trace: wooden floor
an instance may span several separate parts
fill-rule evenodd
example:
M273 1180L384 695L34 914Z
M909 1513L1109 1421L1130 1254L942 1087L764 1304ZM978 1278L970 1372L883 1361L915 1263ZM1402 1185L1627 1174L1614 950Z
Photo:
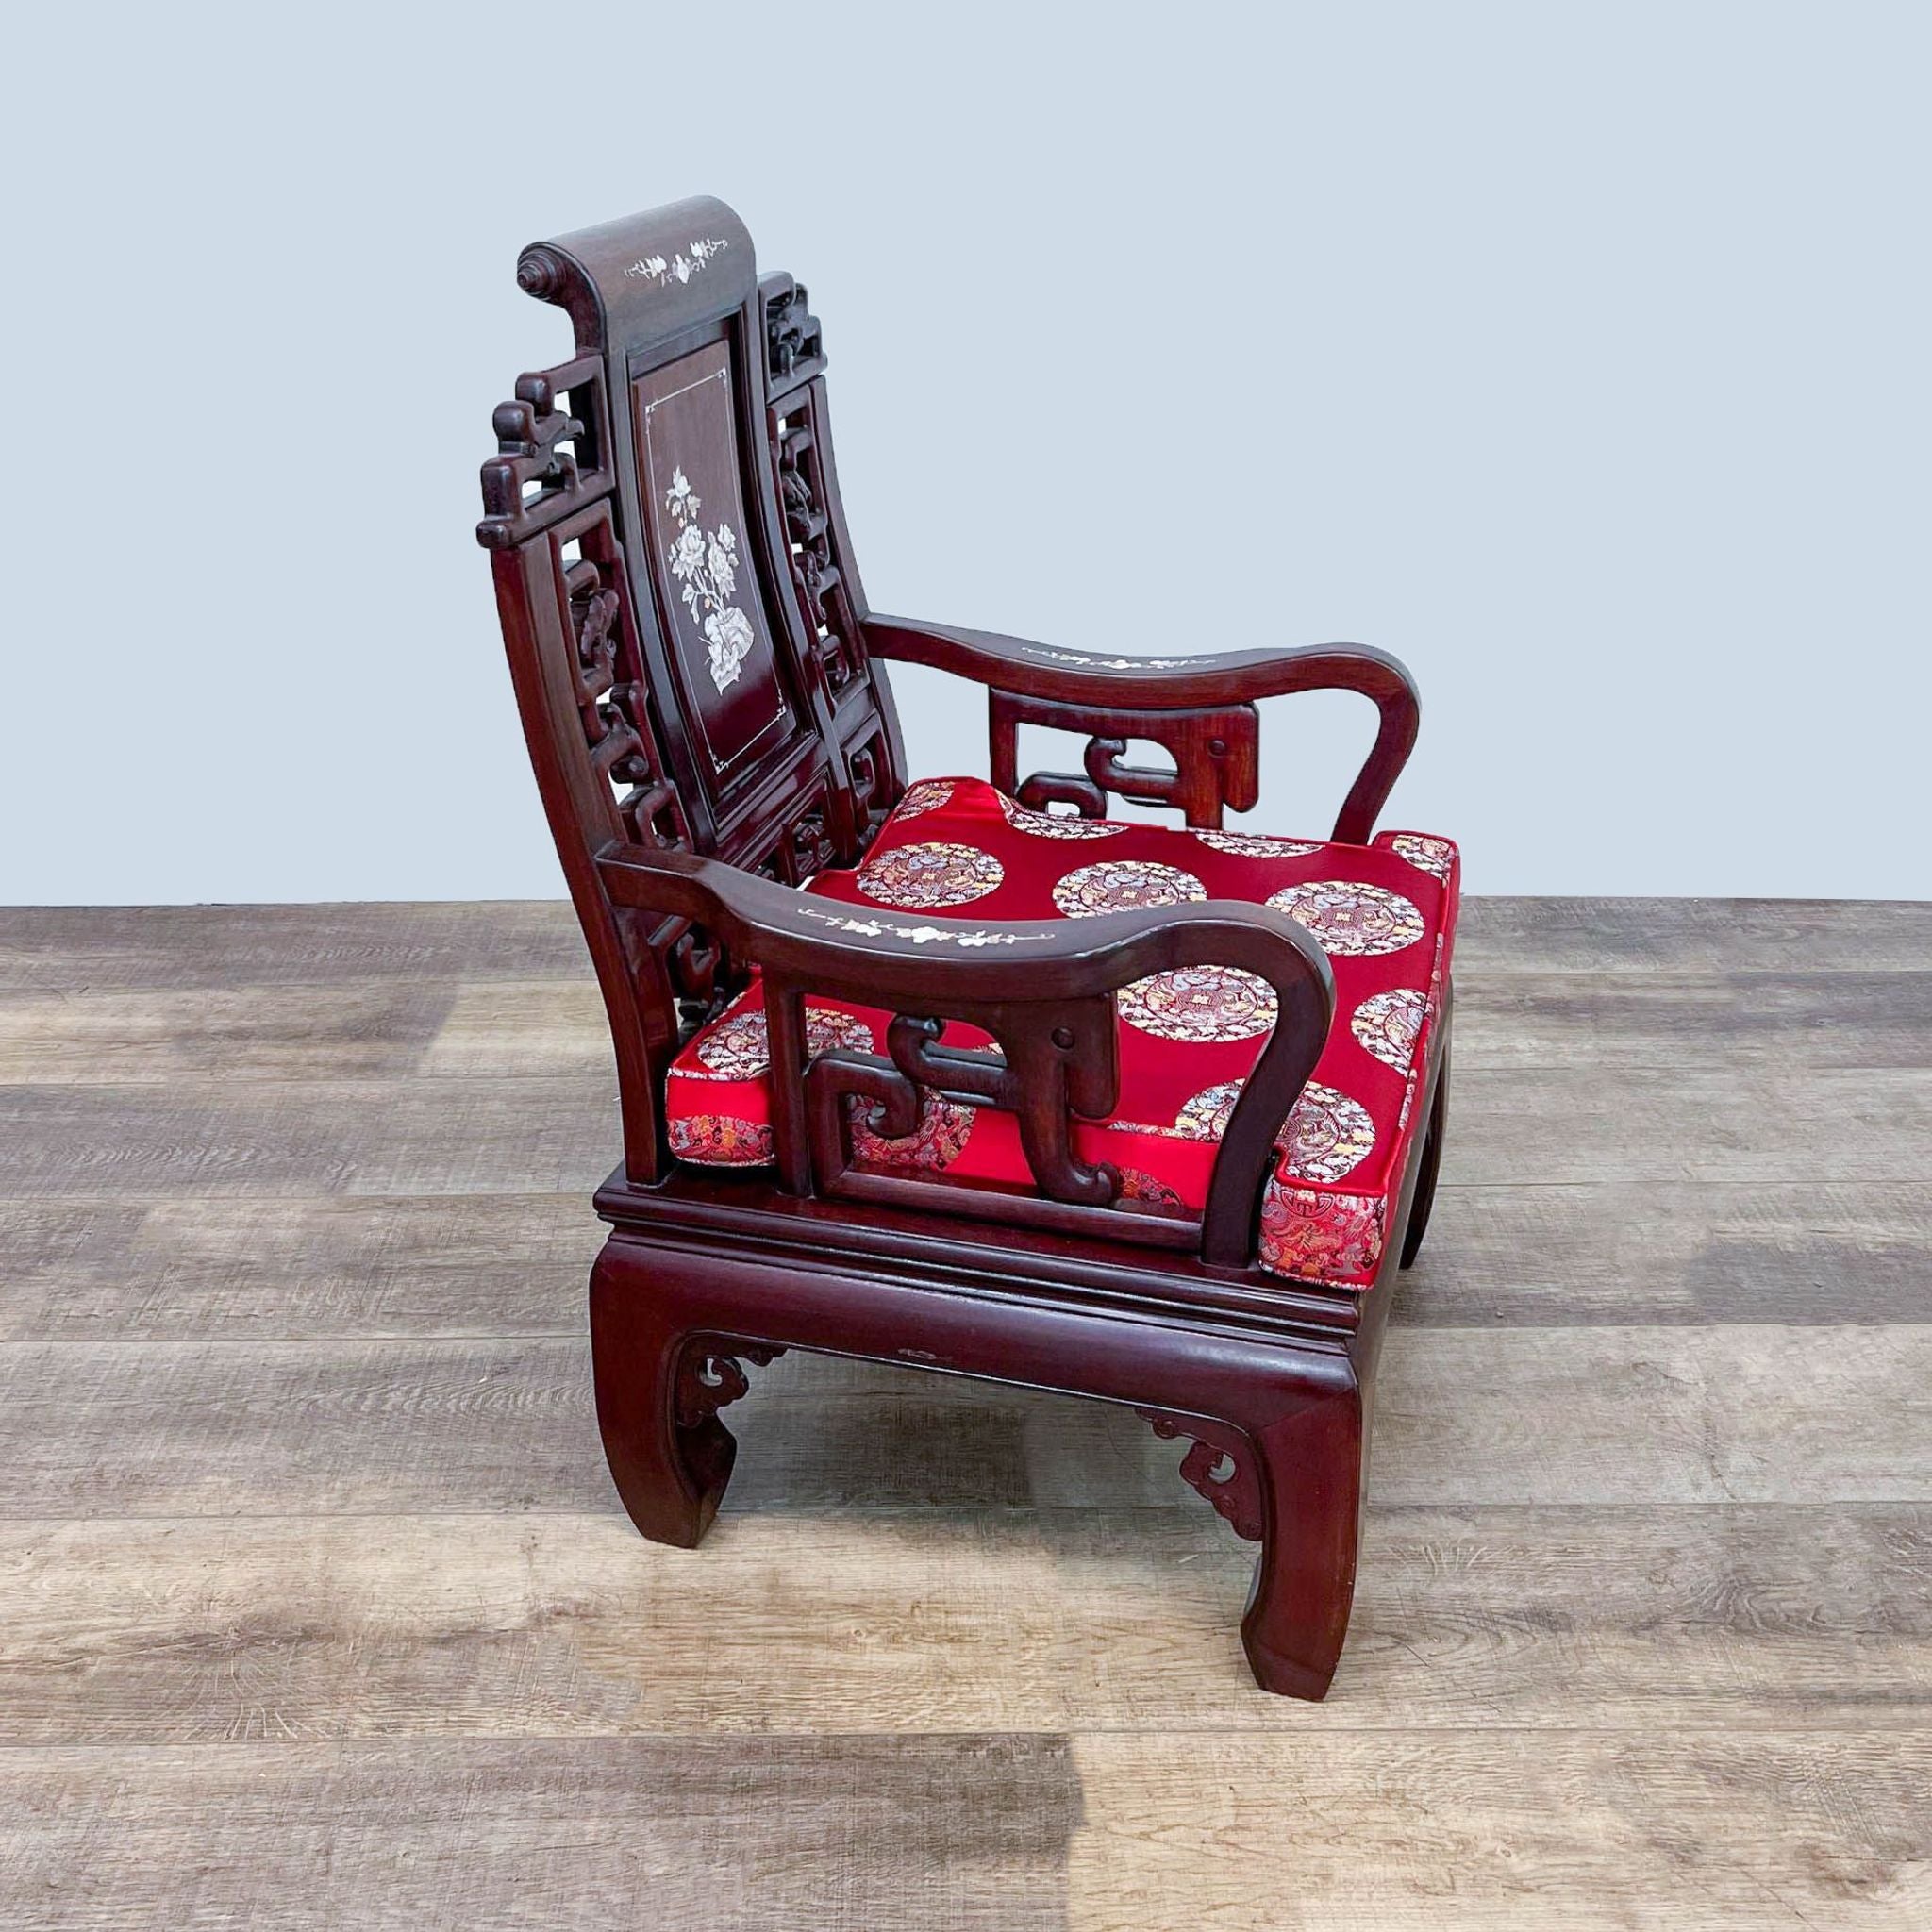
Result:
M1925 1927L1932 1924L1932 906L1488 901L1471 907L1459 959L1457 1108L1433 1233L1393 1311L1355 1633L1325 1707L1254 1691L1235 1635L1253 1555L1175 1476L1177 1452L1124 1411L791 1355L730 1415L744 1446L724 1516L695 1556L641 1542L607 1486L590 1408L581 1291L598 1233L584 1198L616 1150L602 1021L567 911L546 905L5 912L0 930L0 1924L16 1927L994 1928Z

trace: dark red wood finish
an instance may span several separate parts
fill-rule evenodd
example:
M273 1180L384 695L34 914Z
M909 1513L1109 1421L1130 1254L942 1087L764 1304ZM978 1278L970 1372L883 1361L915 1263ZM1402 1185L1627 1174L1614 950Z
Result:
M1430 1036L1428 1131L1413 1146L1380 1278L1365 1291L1279 1280L1256 1266L1257 1218L1277 1129L1319 1058L1334 1008L1326 958L1291 919L1231 901L1010 927L1011 942L968 948L969 923L930 918L919 939L854 935L833 906L794 890L815 871L857 861L906 785L884 658L900 658L973 677L990 691L992 778L1025 802L1102 813L1109 795L1174 807L1200 827L1256 803L1259 698L1319 687L1358 690L1379 708L1378 739L1337 821L1337 838L1365 842L1417 732L1415 688L1396 660L1358 646L1122 659L871 614L857 575L831 458L820 325L789 275L756 276L749 234L723 203L699 199L525 249L519 283L574 317L574 359L523 377L497 414L479 540L491 551L505 639L540 790L608 1005L620 1075L625 1158L595 1201L612 1229L591 1282L599 1421L621 1498L645 1536L691 1546L716 1512L736 1451L718 1411L746 1390L744 1368L791 1348L857 1356L1127 1403L1190 1445L1180 1471L1262 1555L1242 1639L1265 1688L1319 1698L1334 1671L1354 1588L1369 1391L1396 1268L1411 1262L1428 1216L1444 1126L1449 997ZM1243 967L1274 987L1280 1017L1228 1124L1199 1221L1154 1215L1121 1198L1119 1173L1074 1157L1071 1123L1107 1114L1117 1091L1115 991L1151 973L1195 962ZM678 1166L664 1139L663 1072L680 1043L757 968L764 974L772 1045L775 1171L734 1175ZM907 1132L924 1091L1014 1114L1037 1188L1024 1196L855 1170L848 1124L855 1100L886 1133ZM806 1054L801 1013L808 991L894 1010L886 1054ZM1017 776L1017 725L1029 722L1088 734L1083 774ZM948 1050L942 1026L957 1019L991 1032L1001 1057ZM1125 765L1129 739L1165 746L1171 772Z

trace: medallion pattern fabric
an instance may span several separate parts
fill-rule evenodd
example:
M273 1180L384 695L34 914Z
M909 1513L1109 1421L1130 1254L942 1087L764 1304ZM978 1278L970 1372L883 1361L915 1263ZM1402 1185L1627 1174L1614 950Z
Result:
M1065 840L1089 840L1112 837L1133 829L1129 824L1034 811L997 792L1003 818L1011 828L1034 837Z
M1405 950L1424 937L1426 928L1417 907L1408 897L1377 886L1341 879L1324 879L1289 886L1270 895L1266 903L1300 922L1330 956L1372 956Z
M1219 1141L1224 1136L1243 1082L1236 1079L1210 1087L1187 1101L1177 1115L1172 1131L1185 1138Z
M1319 843L1284 839L1269 835L1233 833L1210 829L1195 829L1191 835L1214 851L1241 857L1288 858L1305 856L1322 849Z
M1117 993L1117 1012L1126 1025L1158 1039L1202 1043L1247 1041L1267 1034L1275 1023L1277 1001L1273 987L1257 975L1239 969L1207 965L1169 970L1130 984Z
M1170 1212L1185 1212L1185 1204L1176 1191L1154 1176L1139 1169L1124 1168L1120 1170L1120 1199L1158 1208Z
M1005 875L1001 864L990 852L967 844L940 841L904 846L890 852L875 852L858 874L858 890L869 899L898 908L929 909L971 903L998 889Z
M1262 1208L1259 1256L1262 1265L1276 1274L1298 1278L1329 1281L1358 1281L1373 1277L1383 1252L1386 1235L1383 1197L1324 1191L1303 1187L1282 1185L1278 1179L1269 1187Z
M952 795L953 787L947 780L924 780L910 785L902 796L894 816L903 821L942 806Z
M1349 1022L1353 1034L1364 1049L1390 1067L1406 1071L1413 1062L1415 1047L1427 1011L1427 998L1420 991L1404 987L1371 995L1357 1008Z
M1372 1119L1362 1105L1329 1086L1310 1080L1294 1104L1285 1124L1282 1174L1299 1180L1338 1181L1354 1170L1374 1149L1375 1134Z
M1441 880L1447 881L1457 856L1456 846L1447 840L1418 834L1396 834L1390 840L1390 847L1419 869Z
M770 1071L769 1020L762 1005L747 1008L741 998L695 1040L697 1067L686 1070L691 1076L732 1081L760 1078ZM877 1046L872 1026L855 1014L808 1003L804 1012L808 1053L810 1058L838 1046L870 1053Z
M1031 813L978 779L926 779L909 788L858 870L821 873L804 897L841 931L925 929L878 908L970 920L975 943L1005 949L1022 923L1223 898L1272 905L1300 921L1327 951L1337 985L1336 1019L1316 1070L1278 1132L1277 1164L1261 1201L1260 1262L1273 1273L1307 1283L1358 1289L1371 1282L1393 1235L1386 1221L1425 1110L1415 1100L1453 938L1460 875L1450 841L1401 831L1357 846ZM1201 964L1157 974L1119 991L1120 1089L1114 1115L1074 1124L1074 1155L1123 1173L1121 1199L1135 1214L1200 1215L1222 1137L1275 1019L1276 997L1267 982L1235 968ZM756 976L744 993L677 1053L665 1084L672 1149L681 1159L720 1169L768 1167L774 1157L761 987ZM1032 1182L1013 1115L925 1096L915 1132L896 1139L874 1132L871 1104L853 1095L845 1108L851 1158L868 1172L1029 1192ZM806 1005L807 1051L881 1052L891 1014L815 995ZM993 1049L982 1031L955 1021L944 1031L947 1047ZM953 931L935 925L932 943L958 943Z
M851 1141L856 1165L891 1171L933 1173L950 1167L965 1148L975 1124L976 1109L940 1097L923 1089L920 1124L910 1135L890 1139L874 1131L868 1122L873 1107L856 1095L847 1104L852 1122Z
M686 1115L673 1115L668 1121L668 1138L673 1154L695 1163L724 1166L767 1165L774 1158L774 1132L768 1121L749 1121L734 1116L696 1112Z
M1065 874L1053 888L1054 906L1066 917L1091 916L1123 910L1159 908L1207 898L1201 881L1192 874L1170 865L1141 860L1108 860L1081 867Z

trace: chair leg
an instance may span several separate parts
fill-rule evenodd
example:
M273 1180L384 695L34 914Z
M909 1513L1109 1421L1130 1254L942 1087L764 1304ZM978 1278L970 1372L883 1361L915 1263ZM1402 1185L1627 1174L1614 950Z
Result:
M645 1538L692 1548L715 1517L737 1449L716 1412L747 1388L736 1357L763 1362L791 1345L891 1362L913 1358L956 1372L1133 1405L1165 1436L1194 1439L1180 1472L1242 1536L1261 1541L1261 1560L1241 1631L1254 1675L1264 1690L1311 1700L1324 1695L1340 1655L1353 1598L1363 1481L1364 1404L1354 1360L1341 1348L1286 1349L1277 1339L1234 1339L1220 1327L1096 1316L1060 1307L937 1291L877 1273L817 1273L804 1266L674 1251L615 1232L591 1273L591 1309L598 1414L612 1474L628 1513Z
M1357 1574L1363 1491L1365 1432L1361 1392L1352 1379L1309 1392L1287 1414L1251 1434L1260 1457L1263 1503L1263 1550L1241 1633L1255 1679L1264 1690L1312 1701L1322 1700L1328 1689L1346 1636Z
M596 1412L610 1472L625 1508L641 1533L651 1541L684 1548L695 1548L716 1515L735 1462L737 1441L717 1419L717 1409L747 1391L747 1381L736 1357L766 1363L780 1351L692 1335L688 1319L631 1270L616 1266L608 1244L592 1270L589 1297Z
M1438 1076L1399 1262L1401 1269L1407 1270L1415 1261L1427 1228L1436 1191L1445 1132L1450 1067L1446 1051Z

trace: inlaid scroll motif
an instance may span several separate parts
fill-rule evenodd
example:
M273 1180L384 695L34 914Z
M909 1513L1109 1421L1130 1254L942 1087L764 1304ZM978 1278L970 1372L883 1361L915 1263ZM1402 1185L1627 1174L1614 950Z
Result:
M729 246L728 238L701 238L693 239L668 259L660 254L645 257L626 266L623 272L626 278L641 279L655 286L662 286L666 281L674 279L681 285L688 283L705 268L712 258Z

